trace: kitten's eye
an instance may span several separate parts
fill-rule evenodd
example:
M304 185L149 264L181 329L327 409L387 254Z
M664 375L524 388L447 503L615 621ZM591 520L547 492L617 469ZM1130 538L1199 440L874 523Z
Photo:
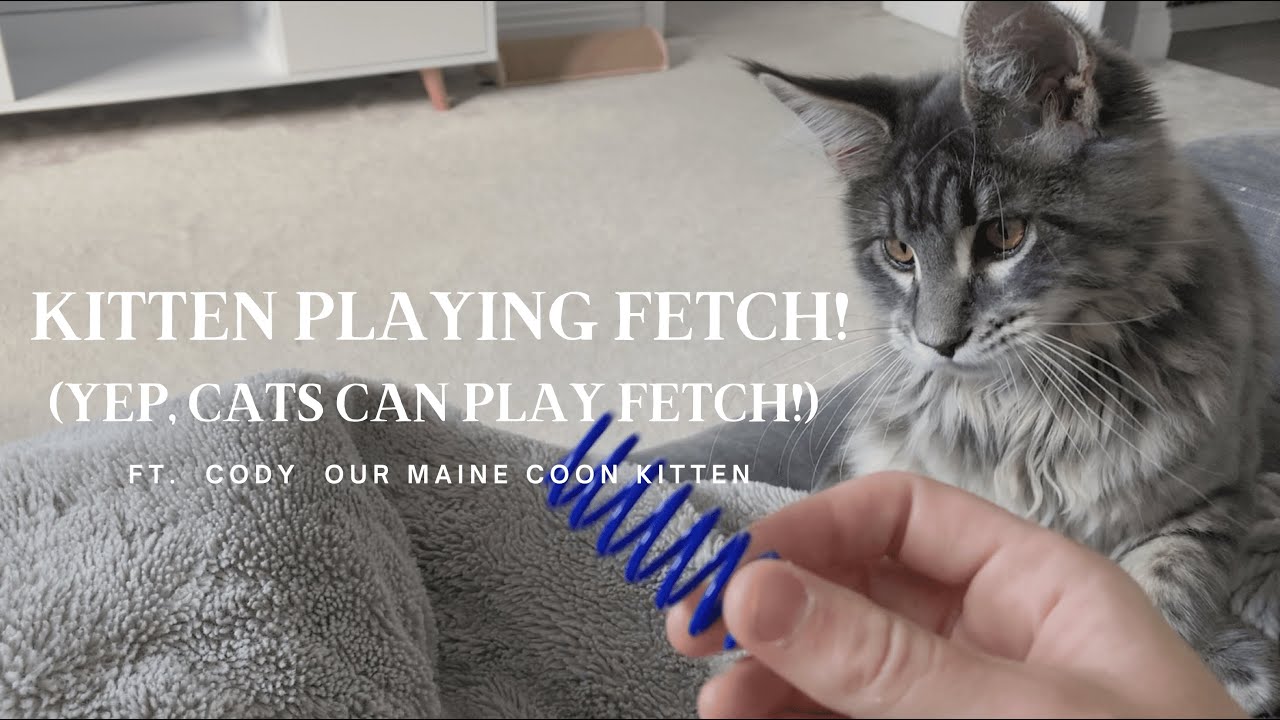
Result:
M885 252L887 256L893 264L901 269L905 269L911 267L914 261L914 252L910 246L894 238L886 238L883 244Z
M1017 248L1023 241L1025 234L1025 222L1019 218L995 218L982 224L977 231L978 241L985 244L990 250L1000 254L1008 254Z

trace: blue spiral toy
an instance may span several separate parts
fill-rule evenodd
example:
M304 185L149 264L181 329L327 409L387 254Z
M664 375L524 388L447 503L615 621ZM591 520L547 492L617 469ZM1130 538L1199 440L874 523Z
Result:
M578 444L558 465L548 469L542 480L550 487L546 504L554 510L573 503L568 519L570 530L578 531L608 517L595 546L599 556L611 556L638 542L626 566L624 577L629 584L644 581L674 560L676 564L669 570L656 595L655 602L659 610L665 610L678 603L714 573L694 612L689 629L691 635L696 636L704 632L719 619L722 610L721 595L728 580L740 564L750 542L750 534L744 531L734 535L709 563L683 585L676 584L716 524L721 512L720 507L708 511L685 533L659 556L646 565L644 561L671 519L693 491L693 485L682 485L650 515L622 538L615 538L622 525L654 480L653 474L666 465L665 457L648 465L631 486L617 493L597 509L590 509L591 503L612 473L605 473L603 468L616 468L631 452L640 440L633 433L596 468L591 482L576 482L569 487L570 479L612 421L612 415L606 412L582 438ZM553 470L559 466L566 470L563 482L553 479ZM731 635L726 635L724 649L731 649L737 646ZM760 557L778 558L776 553L768 552Z

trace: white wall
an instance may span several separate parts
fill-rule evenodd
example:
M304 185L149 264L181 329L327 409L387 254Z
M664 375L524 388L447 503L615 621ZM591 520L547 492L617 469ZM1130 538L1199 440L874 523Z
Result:
M960 21L966 2L962 0L928 1L892 1L886 0L881 3L884 11L951 37L957 37ZM1084 20L1088 25L1094 28L1100 27L1105 7L1104 0L1055 0L1054 4Z
M612 30L649 25L660 32L664 31L665 3L641 0L629 1L594 2L583 0L497 0L496 5L497 32L501 38L531 37L565 35L605 30Z
M957 35L960 20L965 4L964 0L940 0L935 2L917 1L890 1L886 0L881 3L884 10L888 13L923 26L940 33L953 37Z
M1053 3L1065 11L1081 19L1090 27L1096 30L1101 26L1106 5L1105 1L1078 0L1074 1L1066 0L1058 0Z

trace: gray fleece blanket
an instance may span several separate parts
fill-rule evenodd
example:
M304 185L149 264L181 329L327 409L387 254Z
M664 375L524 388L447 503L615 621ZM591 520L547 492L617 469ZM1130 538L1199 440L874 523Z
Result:
M156 415L176 422L75 425L0 451L0 715L32 717L386 716L473 717L694 717L697 688L714 666L675 655L666 643L662 616L653 603L659 577L633 586L622 578L626 554L603 559L594 552L597 531L570 532L563 512L546 507L547 487L525 481L527 466L557 462L568 450L472 422L353 423L342 420L334 404L337 387L359 379L283 372L247 379L266 408L266 382L321 383L324 414L315 422L199 422L180 396ZM701 484L659 545L661 549L712 505L725 509L719 525L727 534L798 496L795 491L759 484ZM508 484L463 484L409 483L408 468L424 464L434 473L439 466L507 466ZM294 467L287 479L260 484L210 483L205 470L235 464ZM325 468L386 465L386 484L330 483ZM652 509L676 487L653 485L640 505ZM616 427L599 443L597 460L624 438ZM200 406L204 417L230 408L233 395ZM155 484L150 469L129 473L137 463L164 465ZM566 425L568 446L586 426ZM376 411L376 394L352 412Z

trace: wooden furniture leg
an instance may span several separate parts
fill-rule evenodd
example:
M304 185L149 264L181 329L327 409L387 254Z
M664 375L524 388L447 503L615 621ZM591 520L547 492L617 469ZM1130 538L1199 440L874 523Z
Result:
M422 69L420 72L423 83L433 105L436 109L441 111L449 109L449 100L443 77L442 69Z

